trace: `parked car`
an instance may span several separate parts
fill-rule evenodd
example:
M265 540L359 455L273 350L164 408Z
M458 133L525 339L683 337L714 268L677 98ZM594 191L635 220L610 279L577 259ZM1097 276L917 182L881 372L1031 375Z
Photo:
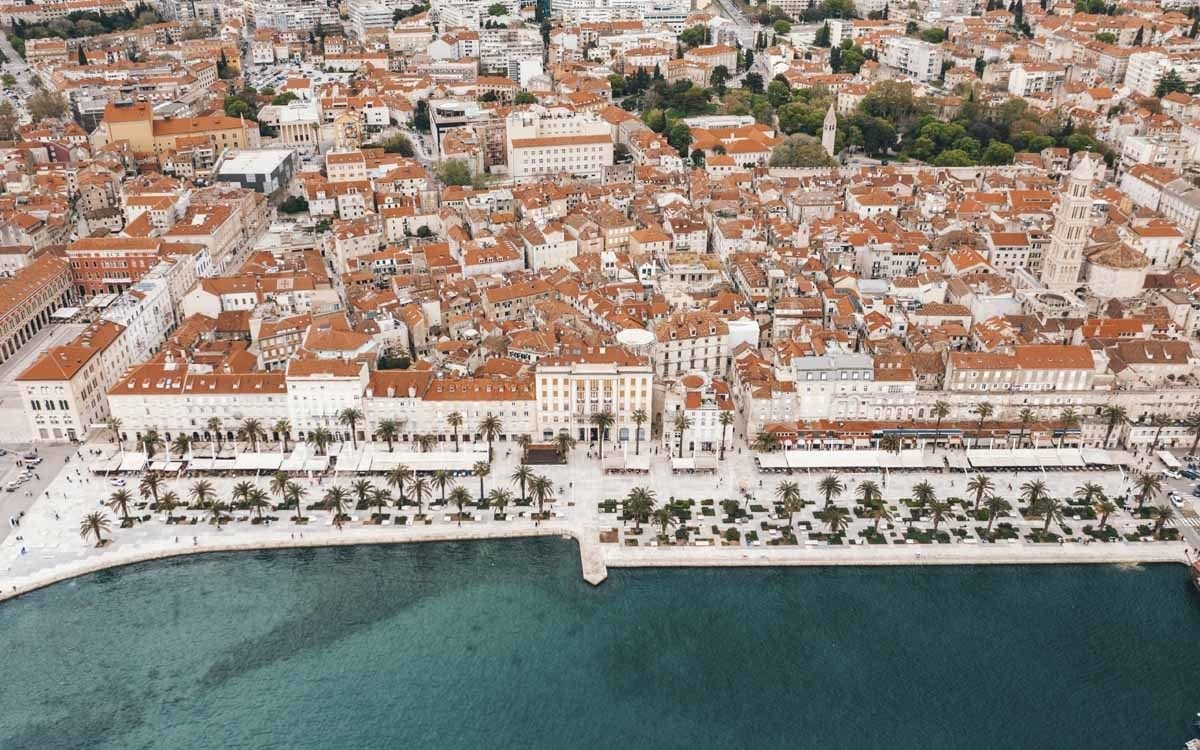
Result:
M1186 469L1179 472L1181 476L1190 480L1195 480L1200 479L1200 473L1190 469Z
M1163 476L1173 479L1180 479L1181 477L1180 473L1176 471L1168 469L1162 472Z
M1170 502L1177 508L1183 508L1183 502L1182 497L1176 494L1169 495Z
M114 478L110 480L110 485L117 487L124 487L126 484L125 480L121 478Z
M7 484L5 488L7 492L15 492L20 486L18 482L12 481Z

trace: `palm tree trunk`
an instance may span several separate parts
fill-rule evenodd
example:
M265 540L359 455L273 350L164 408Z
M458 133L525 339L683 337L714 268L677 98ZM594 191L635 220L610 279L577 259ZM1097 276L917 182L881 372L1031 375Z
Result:
M989 520L987 528L987 532L988 536L991 536L992 529L994 522L995 518L995 514L993 513L989 515Z
M635 455L640 455L640 424L635 429Z
M1200 427L1196 427L1195 437L1193 443L1191 447L1190 454L1194 455L1196 452L1197 446L1200 445Z
M1108 513L1104 513L1101 518L1099 528L1101 530L1105 529L1108 518Z
M940 436L940 426L942 422L942 418L940 415L937 419L935 426L935 434L933 442L933 449L932 453L935 455L938 447L938 443Z
M725 450L726 428L723 424L722 429L722 435L721 440L719 460L723 460Z
M458 430L457 426L454 430L454 434L455 450L456 453L460 451L460 447Z

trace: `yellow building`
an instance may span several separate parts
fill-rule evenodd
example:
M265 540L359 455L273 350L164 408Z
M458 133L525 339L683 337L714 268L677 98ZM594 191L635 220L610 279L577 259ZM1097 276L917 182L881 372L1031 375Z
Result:
M105 131L100 146L126 140L136 152L160 154L176 148L176 139L198 136L207 136L218 150L229 148L256 148L260 145L257 123L221 115L208 115L199 117L155 119L149 102L135 102L126 104L108 104L101 124Z

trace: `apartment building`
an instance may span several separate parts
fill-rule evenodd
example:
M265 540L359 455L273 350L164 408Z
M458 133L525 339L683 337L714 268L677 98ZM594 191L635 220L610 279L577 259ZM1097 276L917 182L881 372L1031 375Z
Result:
M22 346L49 322L54 312L74 299L75 295L71 282L71 266L67 261L50 254L43 254L15 272L11 277L0 278L0 363L8 361Z
M535 377L536 383L538 422L541 439L549 441L557 434L568 434L580 441L596 441L599 437L598 430L590 421L595 414L607 412L613 416L614 422L608 436L610 440L630 441L637 427L634 414L642 410L647 416L653 413L654 372L647 358L637 356L620 347L587 347L540 359Z
M699 371L718 375L726 373L729 354L729 325L724 319L713 313L705 311L678 312L654 327L653 364L658 377L677 377L693 371Z
M987 393L1090 390L1095 382L1095 362L1088 346L1017 345L1011 354L989 353L951 352L946 363L945 389L951 391L970 391L982 394Z
M921 82L927 82L941 77L943 56L941 47L921 40L905 36L887 37L884 41L882 54L880 58L881 63Z
M259 136L257 123L220 115L194 117L155 119L149 102L132 102L117 104L109 104L106 108L99 132L93 134L93 139L104 145L125 141L137 152L159 154L176 148L178 139L199 136L207 137L218 149L243 148L259 148Z
M509 173L517 181L526 181L540 176L566 174L584 178L595 179L601 176L604 168L613 164L613 146L610 125L594 113L576 113L565 109L534 106L528 110L513 112L507 118L506 148Z

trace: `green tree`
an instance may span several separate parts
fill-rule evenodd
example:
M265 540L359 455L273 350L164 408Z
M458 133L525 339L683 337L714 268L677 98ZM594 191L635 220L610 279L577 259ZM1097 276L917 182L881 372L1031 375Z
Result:
M508 15L508 7L503 3L497 2L488 6L487 12L489 16L496 17Z
M307 212L309 207L307 200L301 196L290 196L282 202L279 207L279 211L286 214L291 214Z
M819 482L818 487L819 491L824 495L826 507L832 505L834 500L842 494L846 488L845 484L835 475L830 474L826 476Z
M62 94L47 90L41 90L30 96L26 102L26 108L32 120L36 123L48 118L61 118L68 112L69 106L66 98Z
M1187 85L1175 69L1171 68L1161 78L1155 90L1154 94L1155 98L1161 98L1170 93L1181 92L1186 93L1187 89Z
M447 160L439 163L436 169L436 175L441 182L446 185L464 186L472 184L472 175L467 165L463 161L457 160Z
M391 136L384 142L383 146L386 153L397 153L405 157L413 157L414 151L411 140L405 135L401 133Z
M790 33L792 26L788 21L781 19L774 22L772 28L775 33L779 35L785 35Z
M824 23L819 27L814 36L814 46L821 48L829 48L831 45L831 31L828 23Z
M90 536L94 536L96 540L96 546L99 547L104 543L103 534L110 530L110 523L106 515L98 511L91 513L84 517L80 524L80 537L86 540Z
M821 144L812 137L801 133L797 133L790 136L774 148L768 164L773 167L832 167L836 163L829 155Z
M677 121L671 126L667 137L668 143L678 151L682 157L687 158L689 154L689 147L692 141L692 137L690 129L686 123L682 121Z
M515 105L528 105L537 103L538 99L534 94L528 91L518 91L514 96L513 101Z

